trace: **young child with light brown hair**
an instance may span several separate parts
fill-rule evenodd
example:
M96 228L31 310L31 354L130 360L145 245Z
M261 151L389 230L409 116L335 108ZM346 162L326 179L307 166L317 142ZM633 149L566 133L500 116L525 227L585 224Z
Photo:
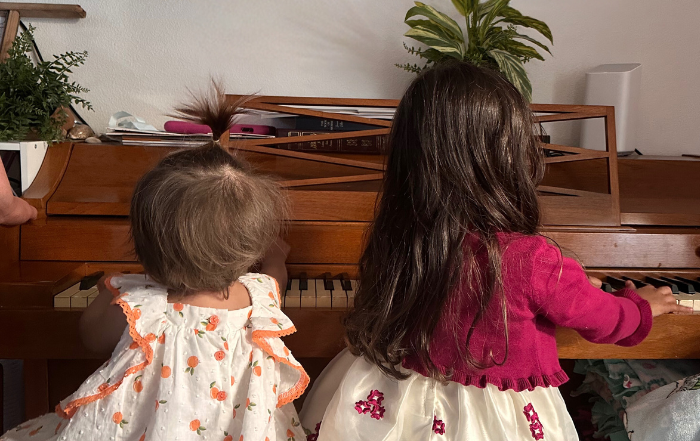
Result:
M130 215L131 231L136 254L146 274L113 275L102 282L100 293L81 318L81 330L86 346L97 351L113 350L111 358L56 408L56 412L34 419L6 433L2 440L191 440L206 439L232 441L305 439L292 401L303 393L310 379L279 338L296 331L292 323L281 311L279 285L286 286L285 260L290 247L278 239L286 205L277 185L270 179L254 174L246 164L214 141L195 149L182 149L165 157L139 180L132 199ZM238 112L238 105L227 102L222 89L217 86L214 93L179 109L180 117L211 126L215 141L228 130ZM252 266L259 265L262 273L248 273Z

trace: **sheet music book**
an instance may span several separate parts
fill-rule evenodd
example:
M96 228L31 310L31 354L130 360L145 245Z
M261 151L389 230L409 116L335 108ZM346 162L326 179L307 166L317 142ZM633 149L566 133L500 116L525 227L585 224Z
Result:
M343 115L351 115L365 118L391 120L393 119L395 112L395 108L375 107L349 106L332 106L310 105L280 105L292 109L306 109L329 113L335 113ZM254 109L247 109L245 112L256 115L263 119L276 118L286 118L295 117L298 115Z

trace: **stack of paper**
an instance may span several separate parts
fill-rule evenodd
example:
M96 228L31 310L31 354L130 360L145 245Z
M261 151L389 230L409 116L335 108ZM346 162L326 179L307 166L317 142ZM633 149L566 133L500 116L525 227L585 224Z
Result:
M305 109L318 111L328 113L335 113L343 115L351 115L366 118L392 120L395 113L396 108L380 107L346 106L331 106L309 105L280 105L291 109L289 110L300 109ZM262 118L273 118L294 117L298 115L252 109L251 109L246 112L258 115Z
M131 115L125 112L116 112L110 119L108 130L105 135L125 145L146 146L165 146L188 147L198 147L212 140L211 134L183 134L167 132L162 130L158 130L154 127L146 123L142 118ZM245 133L230 133L230 139L251 139L270 138L274 136Z

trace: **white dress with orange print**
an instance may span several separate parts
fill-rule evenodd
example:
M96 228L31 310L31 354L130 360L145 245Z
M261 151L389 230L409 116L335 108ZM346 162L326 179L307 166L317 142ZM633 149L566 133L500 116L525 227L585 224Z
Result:
M301 395L308 384L309 378L301 366L289 352L279 337L293 333L296 329L279 308L279 292L275 280L263 274L247 274L239 279L250 293L252 306L234 311L167 303L167 290L142 275L122 275L113 277L106 282L127 317L129 325L109 360L86 380L75 393L61 402L54 413L37 418L7 432L0 440L66 440L143 441L147 440L302 441L305 437L292 401Z

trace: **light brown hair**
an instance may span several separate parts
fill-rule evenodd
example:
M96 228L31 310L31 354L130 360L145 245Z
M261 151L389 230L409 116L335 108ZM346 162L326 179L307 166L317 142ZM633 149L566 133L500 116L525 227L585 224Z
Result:
M277 184L269 178L255 173L244 160L230 153L221 147L218 140L228 130L236 116L240 113L239 103L228 102L221 86L216 83L209 94L195 97L192 102L176 108L177 117L211 127L214 140L200 147L180 150L167 156L141 178L135 188L130 211L131 235L137 257L148 275L178 295L186 295L199 291L219 291L227 298L227 288L260 260L279 234L286 211L286 202Z

